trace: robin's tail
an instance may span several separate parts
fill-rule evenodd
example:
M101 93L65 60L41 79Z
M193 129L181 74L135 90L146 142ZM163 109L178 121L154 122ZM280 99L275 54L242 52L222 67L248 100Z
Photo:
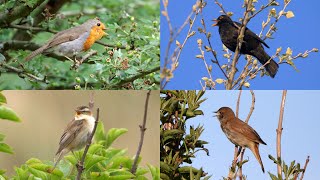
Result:
M261 166L261 168L264 174L265 172L264 167L260 156L259 149L259 144L257 143L255 143L253 147L250 147L251 150L257 160Z
M272 78L274 78L278 70L279 66L264 50L262 46L255 49L253 56L255 56L263 66L264 65L266 66L264 66L266 70ZM270 61L267 65L266 63L270 60Z
M25 61L27 61L31 60L31 59L39 54L40 54L47 48L46 44L45 46L39 48L28 55L25 59Z

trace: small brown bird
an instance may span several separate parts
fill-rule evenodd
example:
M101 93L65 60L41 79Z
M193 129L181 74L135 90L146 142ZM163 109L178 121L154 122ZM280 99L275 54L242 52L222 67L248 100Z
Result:
M215 112L217 117L220 122L221 128L222 130L230 141L234 144L238 146L245 147L250 149L261 166L262 171L265 173L264 168L259 152L259 145L260 143L266 145L267 145L260 137L256 131L250 126L236 117L232 109L228 107L222 107L217 111Z
M59 148L56 154L54 169L58 163L64 155L71 151L73 153L74 150L76 150L80 149L84 147L89 137L93 130L95 122L95 119L90 109L86 106L80 106L75 110L76 112L74 119L70 121L63 133L60 139L59 146Z

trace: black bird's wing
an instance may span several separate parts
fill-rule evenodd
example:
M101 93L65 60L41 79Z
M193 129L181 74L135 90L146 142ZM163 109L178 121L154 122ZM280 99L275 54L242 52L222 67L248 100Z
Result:
M249 36L257 40L263 44L268 48L270 47L258 36L248 28L246 26L245 37L243 38L246 38L246 36ZM240 29L241 25L241 23L235 22L232 24L238 29Z

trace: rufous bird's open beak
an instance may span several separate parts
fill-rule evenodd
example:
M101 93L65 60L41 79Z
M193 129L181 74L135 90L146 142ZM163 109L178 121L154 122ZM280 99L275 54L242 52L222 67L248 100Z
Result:
M220 20L214 19L211 21L217 22L211 26L217 26L219 21Z

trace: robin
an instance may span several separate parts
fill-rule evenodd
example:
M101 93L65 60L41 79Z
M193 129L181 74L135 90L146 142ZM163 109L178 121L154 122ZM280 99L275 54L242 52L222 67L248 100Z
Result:
M267 145L260 137L256 131L250 126L236 117L232 109L228 107L222 107L216 112L218 120L220 121L221 128L222 130L230 141L237 146L246 147L250 149L261 166L262 171L265 173L264 168L259 152L259 145L260 143L266 145Z
M67 57L70 56L74 56L82 51L86 51L98 40L102 38L102 37L107 34L103 31L106 29L104 24L97 18L88 20L81 25L62 31L54 35L52 39L50 40L44 45L27 56L25 60L28 61L39 54L46 52L49 50L55 50L59 53Z

